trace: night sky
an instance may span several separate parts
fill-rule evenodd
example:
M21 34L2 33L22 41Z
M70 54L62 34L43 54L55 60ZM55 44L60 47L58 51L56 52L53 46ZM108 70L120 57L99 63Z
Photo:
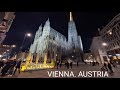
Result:
M4 42L4 44L16 44L18 48L21 46L25 33L28 32L32 33L32 37L30 38L26 38L23 48L28 49L30 45L33 41L35 34L36 30L37 31L40 24L44 25L45 21L49 18L51 23L51 27L55 29L57 31L61 33L67 37L68 31L68 30L69 12L16 12L16 18L15 18L13 23L10 29ZM112 18L118 14L119 13L113 12L73 12L73 17L76 24L77 30L78 30L78 34L81 35L84 48L84 51L89 50L89 48L91 43L92 37L97 35L98 33L97 29L99 28L103 28L101 27L104 26L109 22L110 22Z

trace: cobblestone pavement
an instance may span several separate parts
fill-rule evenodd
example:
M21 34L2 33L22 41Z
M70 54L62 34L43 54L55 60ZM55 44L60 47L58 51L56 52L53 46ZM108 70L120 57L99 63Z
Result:
M97 66L86 65L84 64L80 64L78 67L75 65L74 64L72 69L66 69L63 65L61 69L49 69L39 70L33 71L21 72L21 74L16 73L16 75L10 76L12 77L6 76L2 78L52 78L54 77L49 77L48 72L55 71L62 71L60 72L64 71L69 72L67 71L73 72L75 76L78 76L80 71L101 71L100 67L101 69L102 66L101 65ZM101 77L103 78L120 78L120 66L117 67L119 68L113 68L114 72L113 74L110 74L108 70L108 75L109 77ZM64 77L58 77L61 78L70 78L66 76L67 77L62 76ZM100 77L95 77L97 76L93 77L91 78L102 78ZM74 77L76 78L83 78L83 77ZM73 78L73 77L69 77L72 78ZM87 77L84 77L84 79L85 78ZM56 78L58 78L57 76ZM88 76L87 78L89 78Z

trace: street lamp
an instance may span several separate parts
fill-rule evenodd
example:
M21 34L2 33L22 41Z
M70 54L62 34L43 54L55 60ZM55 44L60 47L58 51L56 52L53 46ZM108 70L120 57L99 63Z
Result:
M31 37L32 36L31 33L26 33L25 35L21 46L20 49L22 49L24 42L26 38L27 37Z
M108 44L104 42L103 44L102 42L102 46L107 46Z
M0 58L2 58L2 55L0 55Z
M114 34L112 33L112 29L110 29L107 33L110 35Z
M17 45L12 45L13 48L17 47L15 46Z
M23 45L26 38L27 37L31 37L33 35L30 33L26 33L24 36L22 43L22 45L21 45L18 53L20 56L20 52L22 49Z
M8 48L7 52L11 51L9 50Z
M31 33L29 33L25 34L29 37L31 37Z

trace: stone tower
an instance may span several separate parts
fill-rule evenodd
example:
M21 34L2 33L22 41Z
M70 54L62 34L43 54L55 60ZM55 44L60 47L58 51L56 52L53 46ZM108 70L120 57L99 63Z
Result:
M77 38L78 34L77 32L75 23L72 16L72 13L70 11L70 20L68 24L68 43L74 48L78 46Z
M78 37L78 35L75 23L73 19L72 12L70 12L70 21L68 23L68 41L70 53L69 54L70 56L75 57L75 60L79 59L77 60L82 61L83 61L82 58L83 53L82 55L83 52L83 49L81 37L80 34Z

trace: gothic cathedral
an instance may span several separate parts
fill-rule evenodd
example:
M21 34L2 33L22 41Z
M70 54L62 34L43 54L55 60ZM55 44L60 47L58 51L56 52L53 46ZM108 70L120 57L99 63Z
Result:
M47 56L47 61L46 61L47 63L51 63L53 61L58 61L56 60L63 61L66 59L70 58L75 62L77 61L82 62L83 60L83 47L81 37L82 36L78 35L75 23L72 16L72 14L70 11L70 20L68 24L68 39L66 39L66 37L54 29L50 26L50 23L49 18L46 22L43 28L41 24L39 27L39 28L36 33L33 44L31 44L30 48L30 52L33 56L32 62L41 63L43 63L44 62L44 58L46 54Z

